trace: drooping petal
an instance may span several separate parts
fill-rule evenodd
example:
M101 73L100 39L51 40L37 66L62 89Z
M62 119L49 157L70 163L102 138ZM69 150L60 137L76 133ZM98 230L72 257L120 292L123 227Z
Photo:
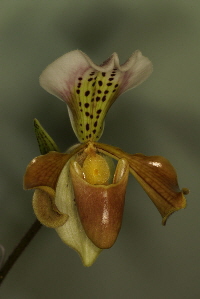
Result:
M87 145L81 145L73 149L69 154L65 154L56 152L49 152L48 154L39 156L35 158L31 161L27 167L24 177L24 190L36 188L39 186L46 186L50 187L54 190L55 190L58 178L62 169L68 160L75 154L83 149Z
M55 152L50 152L47 154L37 157L30 162L26 170L24 177L24 189L31 189L35 188L36 190L33 197L33 208L36 216L40 222L44 225L48 227L54 228L64 224L68 220L68 215L61 213L58 209L55 204L55 191L58 179L61 172L64 166L73 154L81 150L83 146L78 146L68 154L63 154ZM42 145L42 149L49 147L49 144L45 143L45 146Z
M44 225L51 228L56 228L61 226L67 221L69 216L66 214L61 213L58 209L55 204L55 191L49 187L39 187L39 188L35 190L33 197L33 201L32 201L34 212L38 220Z
M35 214L38 220L44 225L48 227L54 228L64 224L68 218L68 214L62 214L57 208L55 204L55 191L57 183L60 173L67 162L71 156L68 154L63 154L55 152L49 152L48 154L37 157L30 162L26 170L24 177L24 190L36 188L36 191L34 192L33 201L32 201Z
M59 177L57 185L56 192L55 203L61 213L70 215L68 219L64 225L56 228L58 234L64 243L71 247L78 252L81 258L84 265L88 267L92 265L95 261L98 256L101 252L101 249L95 246L87 236L84 230L79 217L76 205L74 199L74 195L73 186L71 180L71 176L69 170L70 160L64 167Z
M40 76L40 83L43 88L67 103L72 126L76 135L80 142L84 142L88 140L94 141L100 139L104 126L104 119L108 110L118 96L125 91L138 85L148 78L152 71L152 65L148 58L142 56L140 51L134 52L127 62L120 66L118 56L115 52L114 54L100 66L93 63L87 55L80 51L76 50L68 53L59 58L47 67Z
M71 163L70 167L70 171L74 188L75 199L81 222L86 233L90 240L98 247L103 249L111 247L115 242L121 227L124 205L125 195L129 172L129 168L127 160L121 159L118 163L114 177L113 184L107 185L94 185L90 184L80 175L79 164L76 162Z
M130 171L141 185L153 202L157 208L163 218L162 222L165 226L168 217L174 212L186 207L186 202L185 198L183 194L187 194L189 192L187 188L182 189L182 192L179 188L177 180L177 175L175 170L168 160L160 156L147 156L140 154L132 155L122 151L121 149L107 145L98 143L94 143L101 153L107 154L113 158L118 159L123 158L127 159L130 167Z
M55 190L58 178L62 169L70 157L70 156L71 155L54 152L49 152L48 154L36 157L30 162L26 170L26 172L24 178L24 189L31 189L36 188L39 186L46 186L50 187Z

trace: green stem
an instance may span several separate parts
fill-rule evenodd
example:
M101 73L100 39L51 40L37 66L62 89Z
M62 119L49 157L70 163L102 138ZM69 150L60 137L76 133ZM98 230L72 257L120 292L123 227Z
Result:
M41 224L38 220L36 220L24 236L19 243L15 248L3 266L0 271L0 284L1 284L8 273L22 253L23 251L27 246L39 230L42 225Z

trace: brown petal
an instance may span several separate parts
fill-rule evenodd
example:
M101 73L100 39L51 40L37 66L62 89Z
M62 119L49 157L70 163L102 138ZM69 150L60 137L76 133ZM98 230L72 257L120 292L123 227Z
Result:
M48 186L52 188L53 189L55 189L58 177L62 169L66 163L70 156L70 155L66 154L62 154L57 152L49 152L48 154L42 155L35 158L30 162L26 170L26 172L24 178L24 189L30 189L35 188L39 186Z
M121 149L103 144L95 143L96 147L103 153L108 155L115 159L126 158L129 163L130 171L141 185L153 202L159 211L163 219L162 222L165 226L168 217L174 212L178 210L186 207L186 201L183 195L189 192L187 188L185 188L181 191L179 188L177 180L177 175L175 170L168 160L160 156L147 156L140 154L132 155L122 151Z
M115 242L121 227L123 212L125 196L127 181L128 181L129 167L126 159L121 159L118 163L114 180L115 183L107 186L103 185L92 185L88 183L83 179L79 170L78 162L71 162L70 169L77 207L80 219L84 229L89 239L99 248L110 248Z
M65 154L52 151L47 154L39 156L33 159L29 164L26 170L24 178L24 189L30 189L35 188L39 186L48 186L55 190L57 182L59 176L61 171L66 163L73 155L82 150L82 149L87 146L85 144L81 144L75 148L69 154Z
M40 222L44 225L48 227L55 228L62 226L67 220L68 219L68 215L61 213L57 208L54 201L55 194L54 190L48 187L41 187L34 192L33 201L33 208L36 216Z

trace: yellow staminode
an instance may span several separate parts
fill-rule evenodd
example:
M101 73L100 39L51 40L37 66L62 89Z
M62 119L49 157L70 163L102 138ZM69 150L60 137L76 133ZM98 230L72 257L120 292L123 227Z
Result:
M93 185L102 185L107 183L109 179L110 175L110 170L108 164L104 158L100 155L96 154L89 154L85 160L83 164L83 171L85 180L89 183Z

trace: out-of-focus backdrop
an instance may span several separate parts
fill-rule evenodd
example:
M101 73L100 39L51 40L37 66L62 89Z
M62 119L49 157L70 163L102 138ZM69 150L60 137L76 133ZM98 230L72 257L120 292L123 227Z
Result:
M129 153L140 152L147 155L162 155L169 159L176 169L178 174L180 187L188 187L191 191L187 197L188 207L170 217L166 227L162 227L159 213L133 177L129 178L123 224L119 237L112 249L103 251L92 268L84 268L77 254L61 241L54 230L43 227L22 255L8 275L0 289L0 297L4 299L69 298L131 298L144 299L171 298L175 299L190 298L198 298L200 294L200 222L199 218L200 210L199 190L200 180L200 61L199 57L200 37L200 1L148 0L64 0L0 0L0 87L1 149L0 170L1 174L0 199L0 243L4 245L7 257L34 220L34 216L31 205L32 191L22 191L22 180L25 169L30 160L39 154L33 130L33 120L36 116L63 151L77 141L71 128L65 104L47 93L39 86L38 78L43 69L54 60L66 52L76 49L80 49L91 57L96 64L101 63L115 51L123 63L136 48L153 61L154 71L150 78L140 86L122 95L111 108L107 116L105 129L101 142L108 143L122 148Z

